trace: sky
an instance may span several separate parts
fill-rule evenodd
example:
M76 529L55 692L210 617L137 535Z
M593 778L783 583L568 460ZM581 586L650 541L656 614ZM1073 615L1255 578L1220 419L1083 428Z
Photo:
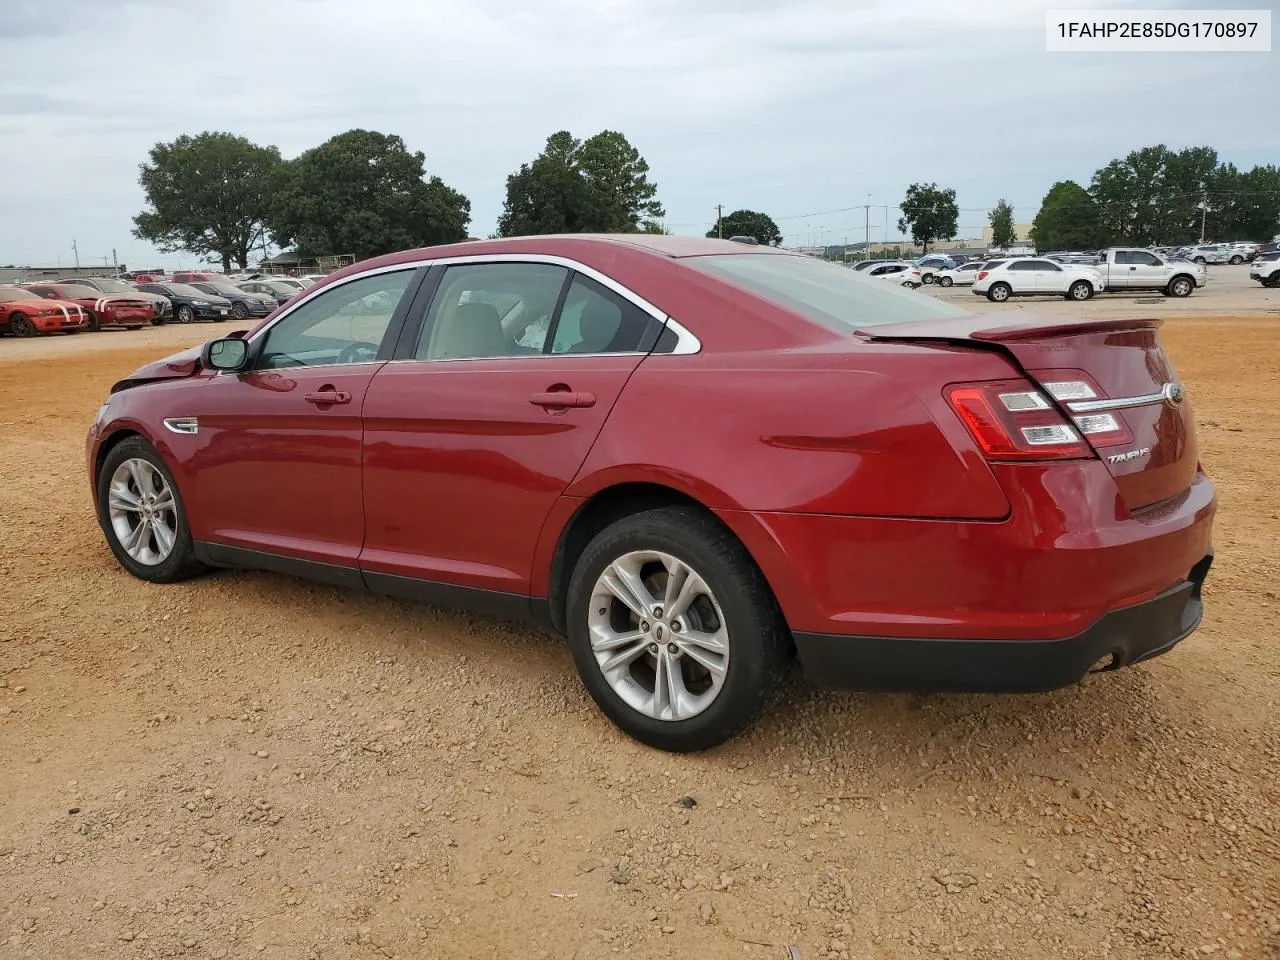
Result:
M0 265L72 265L75 240L81 264L117 259L134 267L193 265L191 255L165 255L131 236L132 218L146 203L136 177L151 145L188 133L222 129L277 146L287 158L355 126L395 134L426 155L426 168L471 199L473 237L494 231L509 174L539 153L548 135L565 128L581 139L607 128L622 131L646 158L673 233L701 233L713 226L717 206L762 210L777 219L789 245L851 242L897 236L895 204L914 180L956 189L961 237L979 237L988 210L1002 197L1014 205L1018 222L1031 221L1047 188L1060 179L1087 182L1095 169L1139 146L1210 146L1241 167L1280 162L1280 127L1274 116L1280 53L1046 53L1045 12L1051 9L1270 8L1260 0L1127 2L1051 0L626 0L254 0L4 0L0 17Z

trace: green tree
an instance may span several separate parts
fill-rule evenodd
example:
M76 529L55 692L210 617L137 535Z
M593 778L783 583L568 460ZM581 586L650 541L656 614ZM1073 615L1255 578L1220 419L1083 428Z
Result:
M956 235L958 215L954 189L939 189L936 183L913 183L907 189L905 197L900 206L902 216L898 222L899 231L909 231L914 241L922 245L924 252L928 252L929 244L939 239L951 239Z
M1090 193L1076 182L1068 180L1054 183L1043 200L1030 232L1030 237L1040 251L1093 249L1109 242L1099 218L1097 205Z
M498 226L501 236L583 232L659 232L664 210L655 198L657 186L648 179L649 165L621 133L607 130L580 142L567 131L560 131L549 137L542 153L508 177L506 198Z
M149 151L149 162L141 164L139 180L149 207L133 217L133 236L152 243L165 252L186 251L198 256L217 258L228 272L233 264L247 269L250 249L261 239L268 210L271 179L282 163L277 147L256 145L245 138L222 132L205 132L195 136L184 135L169 143L159 142Z
M992 245L998 248L1006 248L1018 238L1014 229L1014 210L1002 197L989 214L989 220L992 230Z
M1206 215L1206 236L1219 240L1249 240L1263 242L1272 240L1280 226L1280 168L1273 165L1259 166L1242 173L1232 163L1218 166L1211 177L1207 189L1208 209Z
M776 223L767 214L747 209L740 209L721 217L719 223L706 233L707 238L721 236L727 239L733 236L752 236L761 244L775 246L781 245L783 237Z
M400 137L357 128L338 135L284 164L273 181L273 200L268 221L275 242L282 246L294 244L303 255L354 254L357 258L466 239L470 213L470 200L435 177L426 178L423 152L410 152Z
M1188 148L1175 153L1162 144L1141 149L1112 161L1094 174L1090 191L1098 206L1099 219L1105 233L1116 241L1140 245L1155 243L1183 243L1198 239L1200 233L1201 203L1217 167L1216 151L1207 147Z

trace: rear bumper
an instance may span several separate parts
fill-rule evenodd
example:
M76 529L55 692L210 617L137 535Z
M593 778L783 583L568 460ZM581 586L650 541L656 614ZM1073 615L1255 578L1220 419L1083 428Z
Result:
M1149 600L1106 613L1083 632L1059 640L1004 640L932 639L795 633L794 639L806 676L818 685L848 689L883 689L940 691L1037 692L1060 688L1078 682L1096 666L1112 670L1161 655L1197 629L1202 617L1201 587L1213 560L1210 552L1192 568L1186 580Z

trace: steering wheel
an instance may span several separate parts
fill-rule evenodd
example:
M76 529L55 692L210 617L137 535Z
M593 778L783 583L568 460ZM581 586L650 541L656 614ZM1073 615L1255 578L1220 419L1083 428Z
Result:
M349 344L340 351L336 359L338 364L346 364L360 362L375 359L378 351L378 345L367 341L358 341Z

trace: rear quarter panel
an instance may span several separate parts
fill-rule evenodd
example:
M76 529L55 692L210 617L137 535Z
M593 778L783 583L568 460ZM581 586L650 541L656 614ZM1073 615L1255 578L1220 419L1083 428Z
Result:
M898 517L997 519L1008 514L1008 502L972 439L944 399L943 388L949 382L1010 376L1010 366L996 354L948 347L869 343L849 337L824 346L787 351L649 356L633 375L567 495L582 498L620 482L655 482L679 489L713 509Z

